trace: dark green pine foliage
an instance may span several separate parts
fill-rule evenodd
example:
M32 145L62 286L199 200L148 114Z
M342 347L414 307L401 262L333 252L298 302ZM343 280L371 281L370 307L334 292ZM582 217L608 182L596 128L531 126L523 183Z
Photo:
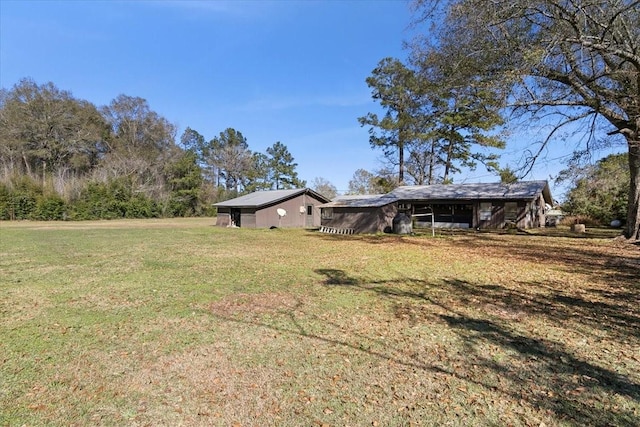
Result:
M405 148L420 135L420 112L422 105L422 97L420 83L418 76L400 61L394 58L384 58L373 71L371 76L366 79L367 84L372 90L372 96L385 110L384 116L380 117L373 112L357 119L362 126L369 126L369 140L372 148L381 148L388 159L398 166L398 181L404 184L405 162Z
M269 166L270 160L268 156L262 153L253 153L252 158L252 166L248 173L247 180L245 186L245 192L251 192L269 190L272 188L270 168Z
M172 216L192 216L200 214L199 210L200 208L199 198L203 180L200 168L197 163L198 162L196 153L191 151L185 151L180 158L168 167L168 179L171 193L169 207Z
M297 164L285 145L280 142L276 142L273 146L269 147L266 151L268 156L268 165L270 173L272 188L277 190L299 188L306 186L306 182L299 179L296 170Z

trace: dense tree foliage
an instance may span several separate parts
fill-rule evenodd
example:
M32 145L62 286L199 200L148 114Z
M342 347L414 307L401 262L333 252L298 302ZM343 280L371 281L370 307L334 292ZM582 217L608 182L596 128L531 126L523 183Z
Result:
M386 58L381 61L366 82L372 89L372 95L386 111L384 117L380 118L374 112L358 119L361 124L370 126L369 130L371 147L381 147L389 160L397 158L398 180L401 184L411 183L419 185L451 181L451 174L461 172L460 166L473 169L481 162L492 172L498 169L496 154L483 152L482 148L504 148L504 140L490 132L503 124L495 92L458 80L457 70L447 70L434 66L435 56L431 55L415 61L414 66L409 66L396 59ZM444 171L441 176L436 175L439 170ZM406 179L405 172L409 175L410 179Z
M373 99L378 101L385 110L385 115L381 119L376 113L369 113L365 116L358 119L362 126L369 125L370 143L373 148L382 148L386 157L390 159L397 158L398 172L398 182L403 183L405 179L405 151L408 145L416 141L424 133L421 124L422 91L423 87L420 83L419 76L397 59L391 58L384 58L373 71L371 76L366 79L367 84L371 87Z
M171 168L171 163L179 159L181 151L175 143L175 126L151 110L146 100L141 98L120 95L107 106L101 110L109 125L111 131L106 141L108 149L103 158L96 172L103 182L116 178L128 177L132 192L141 193L153 199L163 198L167 189L167 181L166 170Z
M298 178L293 157L285 145L279 142L268 149L266 154L251 152L246 139L241 132L228 128L209 141L194 129L187 128L176 144L176 127L150 108L145 99L120 94L107 106L98 109L90 102L74 98L70 92L58 89L52 82L40 85L29 79L24 79L11 88L0 90L0 219L39 219L43 220L92 219L201 215L211 213L211 203L251 191L305 186Z
M628 199L629 183L628 153L610 155L600 160L596 164L579 167L574 165L562 171L556 181L569 182L571 186L567 194L567 199L563 206L564 210L574 215L586 216L608 225L613 220L624 220L626 216Z
M266 150L268 156L268 166L272 181L276 190L283 189L289 189L303 187L307 184L300 180L295 169L297 164L285 145L278 141Z
M218 186L223 184L230 197L234 197L240 194L243 184L243 179L247 176L252 165L252 154L249 148L246 138L238 131L232 128L228 128L211 141L210 147L208 151L212 163L215 167L218 173Z
M169 166L167 175L170 192L169 205L169 211L172 216L193 216L201 214L202 205L200 204L201 190L203 182L202 171L198 165L197 156L193 151L187 151L180 154L180 156Z
M443 70L452 69L470 85L499 94L495 99L503 100L508 112L523 114L530 121L541 120L552 129L538 141L531 141L528 158L523 173L527 171L554 138L569 124L574 129L581 124L586 135L584 150L589 151L599 136L605 139L624 138L628 148L629 188L626 236L632 240L640 237L640 0L586 0L574 1L542 0L416 0L417 21L429 24L425 37L418 38L413 46L414 61L424 61Z
M247 177L246 178L245 191L249 192L270 190L273 189L273 185L271 177L270 159L265 153L253 152L251 161L252 166Z
M57 176L63 179L67 177L85 173L95 166L106 149L107 124L96 108L87 101L75 99L70 92L60 90L51 83L40 85L29 79L23 79L11 90L2 89L0 93L0 163L3 181L15 174L45 180L51 176Z

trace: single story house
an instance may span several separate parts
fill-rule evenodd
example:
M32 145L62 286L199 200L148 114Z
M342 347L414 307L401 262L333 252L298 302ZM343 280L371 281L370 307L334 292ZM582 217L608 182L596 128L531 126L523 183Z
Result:
M499 229L510 225L520 228L545 227L545 206L553 202L547 181L529 181L512 183L442 184L415 186L403 186L383 195L342 197L321 206L322 214L321 226L339 229L350 229L357 233L374 233L392 230L393 220L400 212L412 218L413 227L432 227L447 228Z
M227 227L231 226L253 228L286 227L320 227L320 206L331 200L310 189L299 189L264 191L258 191L236 198L214 204L217 209L217 216L216 225Z

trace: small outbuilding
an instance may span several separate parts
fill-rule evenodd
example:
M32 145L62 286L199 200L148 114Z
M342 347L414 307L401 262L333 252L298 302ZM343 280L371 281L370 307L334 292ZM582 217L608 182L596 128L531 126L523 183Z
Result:
M411 217L415 228L425 227L448 228L499 229L511 226L525 229L545 226L545 206L553 202L547 181L529 181L512 183L443 184L416 186L401 186L389 193L381 195L350 197L341 198L321 206L322 212L322 226L338 229L347 228L356 233L373 233L393 230L393 220L399 213Z
M214 204L217 209L217 216L216 225L226 227L266 228L273 227L293 227L306 228L319 227L321 220L320 205L327 203L329 199L310 189L301 189L258 191L236 198Z

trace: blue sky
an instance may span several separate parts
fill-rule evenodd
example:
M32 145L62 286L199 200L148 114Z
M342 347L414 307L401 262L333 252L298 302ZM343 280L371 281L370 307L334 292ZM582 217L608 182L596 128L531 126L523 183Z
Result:
M416 30L410 27L411 13L406 1L105 1L29 1L1 0L0 5L0 87L10 88L22 78L31 76L37 83L53 82L58 88L71 91L75 97L88 100L98 106L106 105L119 94L145 98L152 109L178 127L178 139L186 127L192 127L208 140L230 127L244 133L251 150L262 152L279 140L286 145L298 164L298 175L310 184L315 177L324 177L344 193L354 172L359 168L374 171L380 168L381 152L370 149L367 129L360 126L356 118L379 110L365 81L380 59L389 56L404 59L407 55L402 42L410 40ZM568 151L550 151L527 179L550 179L562 166L557 159ZM509 140L502 164L517 162L532 135L517 134ZM499 179L480 168L454 176L454 182L491 182Z

